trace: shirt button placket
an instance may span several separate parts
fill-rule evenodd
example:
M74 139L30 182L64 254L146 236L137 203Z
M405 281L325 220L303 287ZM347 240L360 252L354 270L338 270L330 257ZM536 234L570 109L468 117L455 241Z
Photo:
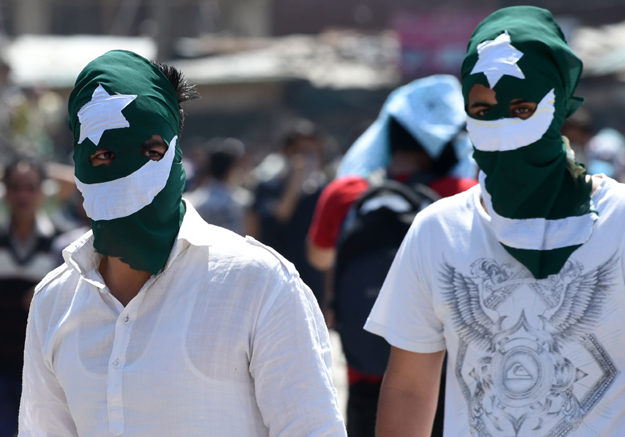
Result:
M136 319L135 315L138 309L141 299L137 299L129 304L122 312L118 318L115 325L115 333L110 365L110 369L108 373L108 388L107 392L109 427L109 431L115 435L121 435L124 430L124 415L123 388L122 386L124 365L132 327L131 320Z

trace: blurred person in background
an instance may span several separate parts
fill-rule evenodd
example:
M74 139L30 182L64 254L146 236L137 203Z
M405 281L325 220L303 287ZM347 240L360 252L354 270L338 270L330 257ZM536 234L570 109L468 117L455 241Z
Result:
M0 151L2 154L0 159L3 164L8 164L3 160L12 153L14 146L12 142L13 136L13 123L15 116L16 110L26 99L22 90L13 83L11 77L11 70L8 64L0 57Z
M625 182L625 138L621 133L614 129L610 128L604 128L597 133L587 144L585 149L586 161L586 166L590 174L603 174L620 182Z
M44 88L34 87L24 89L23 98L19 99L15 98L11 123L11 131L12 141L19 150L27 150L41 156L52 157L58 151L66 148L69 141L66 141L65 135L59 135L58 131L65 130L65 123L63 99L57 92ZM67 149L61 152L66 153Z
M347 410L347 434L357 437L373 436L380 388L390 349L384 340L362 329L395 254L415 214L423 207L440 197L447 197L463 191L476 184L476 166L469 157L471 146L466 132L461 90L458 80L452 76L438 75L414 81L394 91L387 99L378 118L361 136L347 152L338 170L339 176L324 189L319 200L308 236L308 258L312 265L323 271L334 270L334 290L328 290L324 307L328 323L335 323L340 334L348 365L349 396ZM438 413L434 436L442 433L442 407Z
M52 222L41 209L45 197L41 187L45 177L41 163L31 157L19 157L8 165L4 171L5 200L9 216L0 225L0 437L13 436L17 431L19 401L21 392L21 376L23 364L23 354L28 310L34 286L55 266L50 250L51 242L58 232Z
M586 155L587 144L593 135L593 120L591 112L586 108L582 107L570 117L566 119L560 131L561 133L567 140L571 149L574 153L576 162L587 163L588 161Z
M203 219L208 223L228 229L241 235L246 235L246 213L251 204L252 194L237 184L239 165L239 161L245 152L245 146L241 141L233 138L218 138L210 141L208 145L209 153L206 172L207 176L200 186L195 190L185 195Z
M185 172L187 175L185 190L188 193L193 192L202 185L209 179L208 170L209 172L209 158L211 151L209 141L202 137L190 137L185 141L187 148L183 157L183 165L185 165ZM187 167L192 167L192 172L187 171ZM191 163L189 166L185 162Z
M74 188L75 190L69 197L59 212L63 214L64 218L64 225L63 232L54 239L52 243L51 250L54 265L58 266L64 263L64 259L62 253L64 249L91 229L91 224L83 205L84 200L82 195L78 189ZM71 222L71 229L67 228Z
M309 121L299 120L285 137L282 149L279 153L270 154L255 170L259 183L255 191L255 198L252 208L251 220L257 224L250 227L257 229L258 237L261 241L274 249L294 264L300 274L302 279L312 290L319 302L323 291L323 275L310 265L306 258L306 235L311 222L315 206L326 180L323 170L323 140L317 127Z

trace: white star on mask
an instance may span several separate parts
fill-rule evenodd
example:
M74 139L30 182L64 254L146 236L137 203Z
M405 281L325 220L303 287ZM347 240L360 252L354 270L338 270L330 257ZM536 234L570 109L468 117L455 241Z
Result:
M136 95L125 95L119 94L111 95L99 84L92 96L91 101L83 106L78 113L78 117L81 124L80 129L80 138L77 144L81 144L87 137L97 146L105 130L130 127L129 121L125 118L121 111L137 97Z
M470 74L483 72L486 76L491 89L495 86L502 76L507 75L522 79L526 78L517 63L524 54L512 46L510 37L507 31L506 31L494 40L482 42L477 48L479 58Z

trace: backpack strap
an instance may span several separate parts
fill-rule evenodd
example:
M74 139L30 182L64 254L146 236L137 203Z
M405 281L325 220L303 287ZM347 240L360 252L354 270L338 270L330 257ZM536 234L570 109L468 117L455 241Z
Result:
M363 215L362 206L369 200L379 196L384 193L395 194L399 195L411 204L413 210L420 211L426 206L440 199L440 197L435 191L423 184L416 184L410 187L404 184L391 180L386 180L380 184L371 188L356 201L352 207L357 215Z

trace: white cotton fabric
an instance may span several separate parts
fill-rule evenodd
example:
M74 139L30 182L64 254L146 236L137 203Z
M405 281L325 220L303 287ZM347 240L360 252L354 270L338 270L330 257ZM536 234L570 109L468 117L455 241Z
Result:
M83 205L88 217L95 221L104 220L111 220L131 215L150 204L166 185L170 174L175 155L177 135L171 140L164 157L160 161L151 160L134 172L124 177L107 182L88 184L83 183L75 176L76 185L83 195L84 201Z
M468 437L480 434L471 426L482 426L483 435L538 437L553 436L574 437L625 436L625 342L622 313L625 306L625 235L622 230L625 219L625 186L604 176L604 181L591 197L600 213L591 239L574 252L560 273L537 281L526 268L505 251L493 232L490 219L480 204L481 187L477 185L464 193L438 201L418 214L397 255L365 326L366 330L384 337L392 346L413 352L428 354L447 349L444 437Z
M518 118L506 118L490 121L480 120L467 116L467 128L470 138L476 149L487 152L502 152L516 150L534 143L540 139L546 133L554 118L555 106L555 97L554 88L541 99L533 115L525 120Z
M88 137L97 147L105 130L131 127L128 121L124 116L121 111L129 104L136 99L137 95L125 95L117 94L109 95L107 91L100 84L94 91L91 101L84 105L77 114L80 122L80 137L78 143L79 145Z
M512 46L510 37L507 31L506 31L494 40L481 42L477 48L478 56L478 60L470 74L475 74L481 72L485 74L489 83L491 90L504 75L525 79L525 77L517 63L524 54Z
M19 436L101 437L114 435L133 436L216 436L239 437L262 436L346 436L331 378L331 353L327 330L314 296L289 262L259 242L205 223L186 201L187 209L181 229L164 270L147 282L140 292L125 308L112 296L97 270L101 256L94 252L91 231L64 250L66 263L48 275L36 289L28 323Z
M576 245L583 244L589 239L592 234L595 222L598 218L592 200L590 204L591 213L580 216L573 216L562 219L552 220L541 218L519 219L510 219L497 214L492 205L492 199L485 187L486 174L480 171L479 180L482 191L482 196L488 212L490 216L491 226L498 239L501 243L513 248L532 250L549 250Z

